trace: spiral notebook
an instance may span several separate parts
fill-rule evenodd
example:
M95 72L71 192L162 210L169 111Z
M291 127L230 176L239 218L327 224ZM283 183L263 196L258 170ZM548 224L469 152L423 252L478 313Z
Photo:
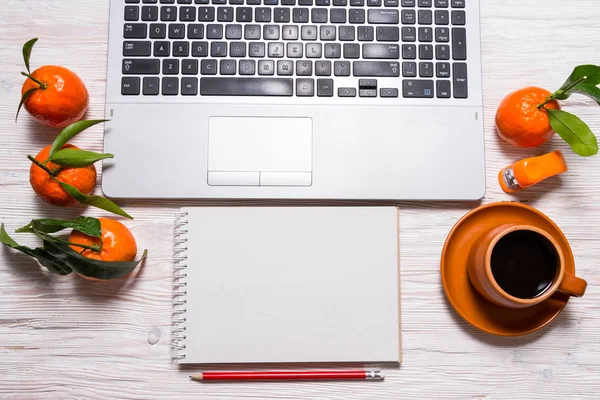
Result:
M178 362L206 364L233 363L311 363L328 362L399 363L401 358L399 263L399 220L397 207L238 207L216 208L183 208L177 223L175 239L176 254L173 344Z

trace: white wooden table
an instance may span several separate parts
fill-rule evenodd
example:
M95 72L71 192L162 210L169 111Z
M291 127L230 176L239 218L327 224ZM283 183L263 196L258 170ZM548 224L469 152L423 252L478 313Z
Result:
M527 201L553 218L569 238L575 255L578 274L589 281L587 296L571 301L557 320L544 330L521 338L503 339L477 331L461 319L448 304L441 288L439 257L447 233L460 216L478 204L468 203L401 203L402 312L404 361L400 369L386 369L387 379L381 383L309 383L201 384L190 382L188 376L194 369L181 369L171 363L170 336L172 280L172 234L175 209L183 205L216 203L132 201L121 203L137 219L129 224L141 247L150 249L150 257L139 278L133 282L91 283L75 276L59 277L44 273L34 262L7 249L0 249L0 399L74 398L179 399L267 399L525 399L542 398L599 399L600 395L600 184L600 156L587 159L577 157L557 138L535 150L518 150L500 142L494 131L494 112L500 100L507 92L533 84L553 90L559 87L576 64L599 63L600 3L596 0L481 0L487 173L487 193L483 202L514 200ZM39 126L24 112L17 125L13 122L23 80L21 45L33 36L41 38L33 53L32 65L57 64L74 69L87 84L91 96L90 119L103 116L107 41L108 0L0 0L0 219L11 231L35 217L72 217L79 214L103 215L94 210L79 207L64 209L47 206L37 199L29 186L27 153L34 154L52 141L57 131ZM499 169L520 158L558 148L564 151L571 171L514 197L502 194L495 179ZM600 134L600 109L585 97L575 96L563 105L580 116ZM102 150L102 130L97 126L74 141L86 149ZM150 333L161 335L156 345L149 344ZM17 236L24 243L35 243L26 235Z

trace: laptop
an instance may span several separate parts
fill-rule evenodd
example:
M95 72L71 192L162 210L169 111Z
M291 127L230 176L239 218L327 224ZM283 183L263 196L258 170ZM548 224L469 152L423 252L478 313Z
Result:
M114 198L236 199L474 200L483 197L485 190L479 0L110 0L108 64L104 150L116 156L104 162L103 193Z

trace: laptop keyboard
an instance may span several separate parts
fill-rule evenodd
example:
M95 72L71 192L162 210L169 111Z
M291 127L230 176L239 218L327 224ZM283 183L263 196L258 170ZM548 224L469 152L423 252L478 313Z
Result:
M123 52L121 94L125 96L260 96L417 98L464 99L468 97L465 0L124 0Z

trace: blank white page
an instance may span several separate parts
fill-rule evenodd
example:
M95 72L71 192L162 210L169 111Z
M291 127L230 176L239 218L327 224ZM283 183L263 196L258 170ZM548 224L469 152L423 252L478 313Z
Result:
M388 362L401 362L399 287L398 210L394 207L284 207L280 208L242 207L212 208L184 208L188 214L186 340L185 363Z

